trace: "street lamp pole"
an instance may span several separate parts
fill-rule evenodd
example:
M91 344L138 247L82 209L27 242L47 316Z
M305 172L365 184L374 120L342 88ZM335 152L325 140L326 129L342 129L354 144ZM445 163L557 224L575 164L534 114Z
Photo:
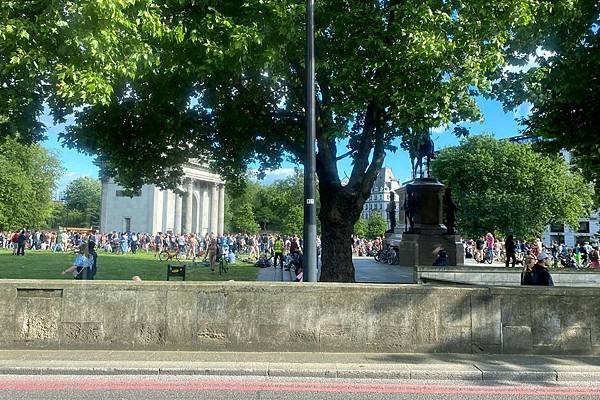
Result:
M316 232L315 176L316 164L316 157L315 142L316 138L315 105L315 69L314 46L314 0L307 0L307 12L306 35L307 48L306 59L306 132L305 140L306 152L304 171L304 230L303 239L304 254L303 258L304 270L304 281L311 282L317 282L317 257Z

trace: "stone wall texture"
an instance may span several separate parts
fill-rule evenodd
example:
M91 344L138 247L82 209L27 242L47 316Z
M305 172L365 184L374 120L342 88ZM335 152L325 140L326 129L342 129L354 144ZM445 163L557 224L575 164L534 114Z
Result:
M66 349L261 351L380 352L524 353L537 354L600 354L600 288L519 288L437 287L410 285L251 283L109 282L22 281L8 279L0 284L0 349L35 348Z
M427 267L416 267L416 277L417 281L440 282L449 282L472 285L499 286L520 286L520 282L522 267L514 268L484 267L475 267L471 266L463 267L458 266L444 267ZM553 280L555 286L576 287L600 287L600 270L595 269L577 270L579 271L567 270L562 270L550 269Z

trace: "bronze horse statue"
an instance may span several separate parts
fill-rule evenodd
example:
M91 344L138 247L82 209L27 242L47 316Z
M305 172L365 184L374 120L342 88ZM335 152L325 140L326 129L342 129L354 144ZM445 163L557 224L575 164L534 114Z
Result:
M424 177L423 172L423 159L426 158L426 165L427 177L430 177L430 161L435 157L434 150L434 143L429 134L423 137L418 146L417 151L417 159L414 165L413 173L413 177L416 177L417 169L419 170L420 178Z

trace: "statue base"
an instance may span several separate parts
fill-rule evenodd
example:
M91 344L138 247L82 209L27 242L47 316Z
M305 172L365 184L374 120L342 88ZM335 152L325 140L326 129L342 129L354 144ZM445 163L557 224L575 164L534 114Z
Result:
M398 246L402 239L405 230L404 226L398 226L392 231L387 231L384 235L384 243L388 245L394 246Z
M407 266L431 266L437 258L439 250L445 250L448 255L448 266L464 265L464 246L459 235L451 235L435 233L436 234L426 233L404 233L401 240L398 244L399 252L400 265Z
M442 223L443 219L443 194L446 187L435 178L418 178L408 183L396 192L403 203L408 192L414 193L416 200L416 207L413 228L408 232L404 232L406 227L402 226L402 232L396 236L390 238L390 243L399 237L400 241L396 244L399 249L400 266L431 266L437 258L439 250L445 250L448 256L448 266L454 266L464 264L464 246L459 235L447 234L446 226ZM400 217L405 218L404 212Z

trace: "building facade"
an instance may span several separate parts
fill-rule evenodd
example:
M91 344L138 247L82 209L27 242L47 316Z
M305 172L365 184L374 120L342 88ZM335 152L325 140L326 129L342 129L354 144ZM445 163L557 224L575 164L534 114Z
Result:
M390 226L388 213L386 212L390 199L390 193L395 191L401 187L400 180L396 179L391 169L392 168L381 168L378 173L377 177L372 188L370 197L368 198L363 207L361 217L367 219L375 212L380 213L387 222L389 227ZM398 197L395 195L396 207L396 213L400 208L401 204L399 204Z
M152 233L161 232L183 233L193 232L203 235L207 233L222 234L224 229L224 183L220 176L211 172L204 166L191 160L183 166L185 176L179 189L181 194L170 190L163 190L155 185L144 185L138 193L132 197L126 196L123 188L110 179L102 179L102 186L100 230L104 232L118 231L123 232L133 231L138 232Z
M549 245L553 242L562 243L570 247L572 247L579 243L596 243L600 242L600 210L596 210L589 218L583 218L579 220L579 227L575 230L564 224L551 224L546 227L544 235L544 243Z

